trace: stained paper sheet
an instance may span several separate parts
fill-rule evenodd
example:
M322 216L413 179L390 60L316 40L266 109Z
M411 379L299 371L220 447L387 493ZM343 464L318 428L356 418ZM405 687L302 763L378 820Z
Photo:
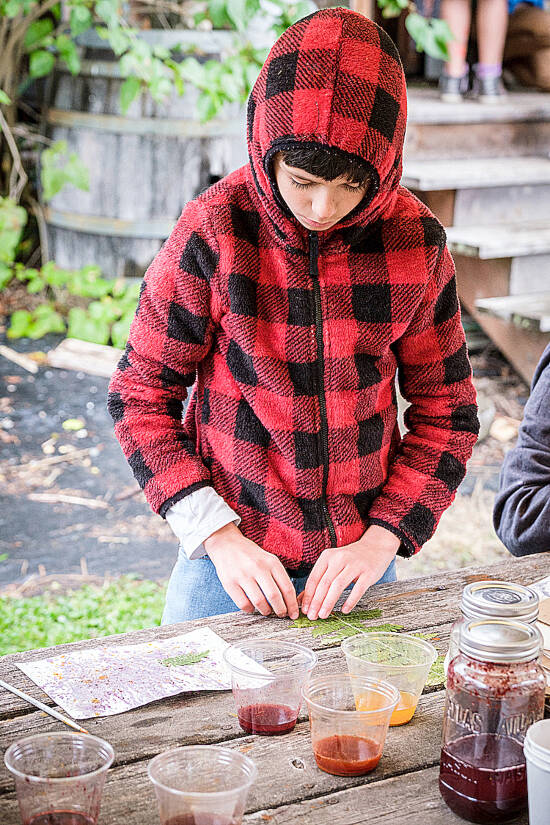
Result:
M225 690L231 687L230 673L222 661L223 651L230 645L209 628L201 628L168 639L129 645L117 645L107 644L16 665L74 719L80 719L117 714L184 691ZM207 655L195 664L166 666L162 660L188 654L201 654L208 651Z

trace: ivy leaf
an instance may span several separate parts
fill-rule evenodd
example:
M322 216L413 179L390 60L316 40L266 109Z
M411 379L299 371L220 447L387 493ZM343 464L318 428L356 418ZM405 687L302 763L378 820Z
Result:
M53 70L55 63L55 58L52 53L44 50L36 50L30 56L30 63L29 70L30 76L36 78L44 76L48 74Z
M61 34L56 39L55 44L61 58L66 64L71 74L76 75L80 69L80 59L74 42L67 34Z
M137 77L133 76L126 78L121 87L120 92L120 98L122 113L125 114L133 101L139 93L141 88L141 82Z
M30 312L25 310L19 310L12 313L10 321L10 326L7 332L8 338L17 338L24 337L27 333L30 324L32 320L32 316Z
M72 6L70 14L70 22L71 32L74 37L84 32L91 27L93 20L90 10L84 6L81 5L77 6Z
M46 37L51 33L54 27L53 21L49 18L42 18L35 21L29 26L25 35L24 42L25 47L29 51L36 46Z
M161 660L161 664L166 667L181 666L192 665L197 663L208 656L209 650L198 653L194 654L195 653L184 654L174 657L169 657Z

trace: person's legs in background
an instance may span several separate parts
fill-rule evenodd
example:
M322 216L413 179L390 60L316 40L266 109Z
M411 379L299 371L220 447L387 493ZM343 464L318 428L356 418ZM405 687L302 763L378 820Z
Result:
M470 0L441 0L441 17L448 25L453 35L453 39L448 43L449 61L445 63L444 70L440 78L439 86L441 99L447 102L460 102L468 89L468 66L466 62L466 58L471 21L471 7Z
M478 62L474 67L475 75L474 92L481 101L488 102L496 102L503 96L504 90L501 77L502 73L502 62L508 23L508 0L477 0L476 19L476 25L478 56Z

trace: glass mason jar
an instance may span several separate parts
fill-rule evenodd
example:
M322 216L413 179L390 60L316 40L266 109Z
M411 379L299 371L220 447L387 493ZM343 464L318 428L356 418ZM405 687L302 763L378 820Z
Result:
M482 581L471 583L465 586L463 590L460 607L462 615L451 626L449 648L445 658L444 667L446 674L449 662L458 654L458 643L461 624L469 620L490 618L503 619L511 619L528 623L532 623L536 621L539 611L539 598L537 593L528 587L519 584L502 581Z
M453 811L465 819L479 823L498 823L508 821L524 810L527 804L527 786L523 742L527 727L543 717L546 680L544 672L538 661L541 643L540 632L532 625L515 621L495 619L465 622L460 628L459 653L449 664L444 715L439 787L444 800Z

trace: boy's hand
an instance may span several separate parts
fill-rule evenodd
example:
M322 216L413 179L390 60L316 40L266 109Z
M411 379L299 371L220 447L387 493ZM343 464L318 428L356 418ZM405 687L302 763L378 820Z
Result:
M360 540L349 545L335 548L328 548L321 553L308 578L302 600L302 611L311 620L327 618L332 611L339 597L352 582L356 582L342 608L343 614L351 611L370 586L380 579L396 554L400 544L399 538L381 526L371 524Z
M204 541L205 548L216 569L219 578L225 590L239 608L248 613L253 613L255 608L263 615L269 615L273 611L280 617L288 616L292 619L298 619L299 611L295 589L283 565L276 556L264 550L255 543L244 536L235 524L231 523L219 529Z

